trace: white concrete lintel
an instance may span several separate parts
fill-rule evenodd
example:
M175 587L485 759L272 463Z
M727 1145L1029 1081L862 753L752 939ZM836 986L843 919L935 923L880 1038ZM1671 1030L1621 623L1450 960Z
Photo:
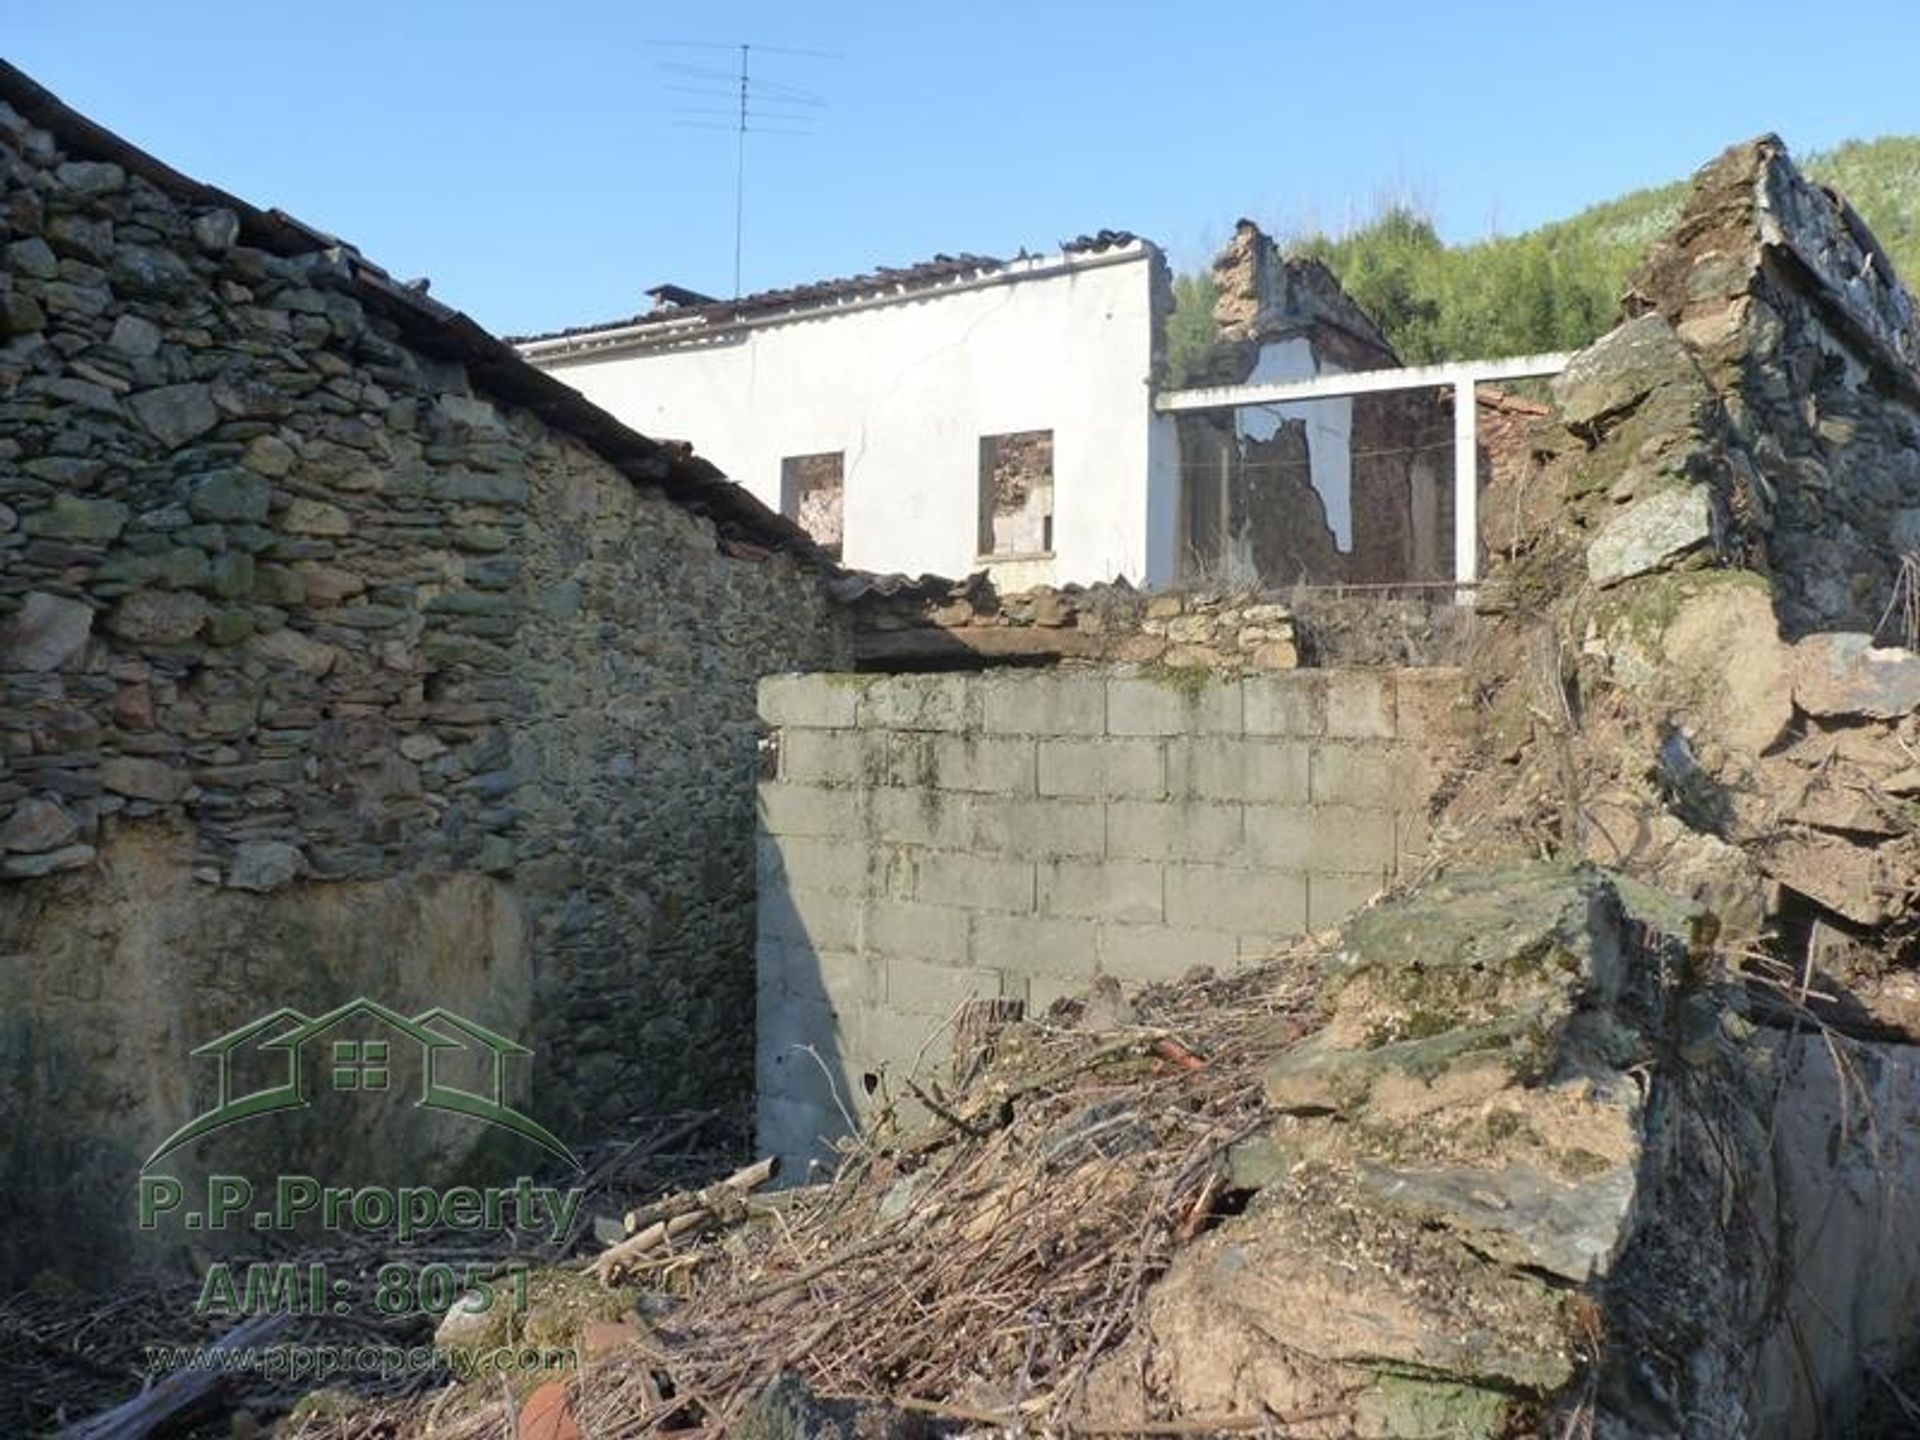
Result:
M1305 380L1166 391L1155 395L1153 408L1162 413L1243 407L1443 386L1452 387L1505 380L1551 376L1564 371L1572 356L1567 353L1548 353L1515 357L1380 370L1326 374Z

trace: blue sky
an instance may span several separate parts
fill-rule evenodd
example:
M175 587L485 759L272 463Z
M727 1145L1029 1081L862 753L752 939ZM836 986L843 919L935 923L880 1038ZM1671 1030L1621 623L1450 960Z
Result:
M183 171L343 236L400 276L431 275L435 294L502 332L536 330L631 313L661 280L724 295L732 286L734 137L678 125L674 107L725 104L668 87L706 82L669 66L726 71L734 56L653 41L741 41L830 52L831 58L761 53L754 65L767 78L827 100L808 136L767 135L749 141L744 283L753 290L964 250L1007 255L1108 226L1158 238L1183 268L1200 264L1242 213L1284 231L1363 217L1383 195L1410 196L1430 208L1451 240L1521 230L1623 191L1685 175L1731 141L1774 129L1799 152L1856 137L1920 131L1920 92L1912 78L1920 5L1871 0L1831 9L1783 0L1496 4L1462 0L1228 5L977 3L962 6L737 0L692 5L331 0L325 7L256 0L6 0L4 54L68 101Z

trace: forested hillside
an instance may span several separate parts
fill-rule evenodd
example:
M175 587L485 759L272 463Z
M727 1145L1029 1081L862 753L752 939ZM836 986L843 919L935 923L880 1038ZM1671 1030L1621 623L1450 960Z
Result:
M1653 242L1676 218L1688 190L1685 181L1599 203L1574 217L1519 235L1457 246L1443 245L1429 219L1406 206L1389 208L1366 225L1342 236L1298 235L1285 248L1325 260L1355 299L1373 315L1406 363L1572 349L1584 344L1611 326L1627 276ZM1810 176L1844 193L1866 220L1908 282L1920 281L1920 137L1886 137L1807 156L1802 165ZM1203 273L1178 276L1172 338L1176 381L1183 379L1190 357L1210 339L1211 282Z

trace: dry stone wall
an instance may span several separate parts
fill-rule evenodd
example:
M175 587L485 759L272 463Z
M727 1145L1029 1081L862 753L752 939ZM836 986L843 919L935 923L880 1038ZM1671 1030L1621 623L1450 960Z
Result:
M1696 175L1684 220L1653 252L1633 282L1629 307L1666 322L1720 405L1727 455L1715 480L1712 513L1699 500L1683 514L1649 513L1637 527L1653 544L1700 543L1709 535L1773 576L1781 625L1790 639L1818 630L1873 630L1897 607L1903 560L1920 549L1920 316L1885 253L1846 200L1802 177L1778 139L1768 136L1733 148ZM1659 488L1661 465L1654 463L1617 484L1624 499ZM1590 404L1608 404L1603 392L1590 392ZM1604 411L1574 421L1613 419Z
M347 982L417 991L444 926L399 927L383 960L378 936L342 933L341 897L490 876L486 911L512 930L498 959L429 996L536 1046L536 1110L562 1132L641 1109L743 1098L749 1079L755 680L768 671L846 663L844 628L816 573L788 555L723 543L714 526L477 382L460 360L426 352L365 301L349 251L279 252L237 216L63 141L0 104L0 1010L1 1133L25 1136L12 1115L66 1116L74 1144L111 1172L193 1112L192 1096L147 1072L164 1048L184 1075L190 1047L277 1004L336 1004ZM150 989L142 1007L120 1004L134 931L258 966ZM128 1092L155 1100L115 1110Z
M1302 671L1236 679L1139 667L1071 666L1052 671L898 676L794 675L761 682L761 715L775 731L776 770L761 788L758 1095L762 1145L798 1163L873 1101L863 1077L889 1070L892 1100L903 1099L900 1077L946 1057L938 1032L964 1000L1017 999L1036 1014L1101 974L1127 985L1176 978L1195 965L1228 967L1286 937L1337 923L1424 852L1427 806L1462 718L1457 671Z

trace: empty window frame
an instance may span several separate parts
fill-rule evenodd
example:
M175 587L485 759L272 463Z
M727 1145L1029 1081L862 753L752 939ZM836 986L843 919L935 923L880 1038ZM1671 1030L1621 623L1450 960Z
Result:
M841 557L844 533L844 451L785 457L781 463L781 513L792 519L835 559Z
M1053 431L1041 430L986 436L980 440L978 550L981 555L1007 556L1051 554L1053 547L1054 494L1053 471Z

